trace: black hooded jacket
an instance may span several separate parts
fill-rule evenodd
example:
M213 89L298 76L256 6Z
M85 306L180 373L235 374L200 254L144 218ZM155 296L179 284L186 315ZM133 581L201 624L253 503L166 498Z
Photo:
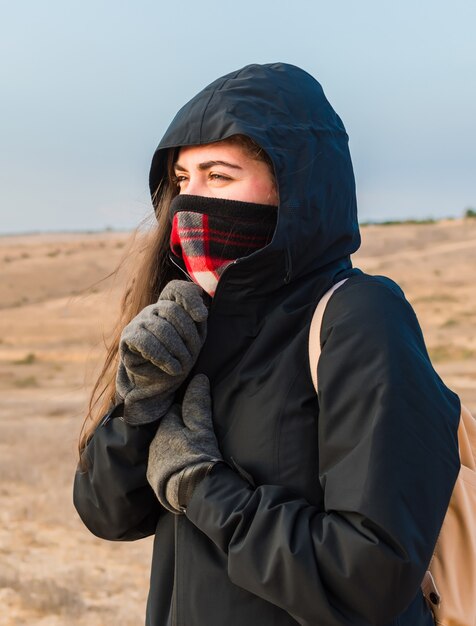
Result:
M360 247L354 181L346 131L315 80L297 67L280 63L248 66L213 82L180 110L161 142L152 162L150 181L152 193L166 174L165 159L168 148L213 142L237 133L248 135L265 149L273 161L279 190L278 224L271 244L228 267L221 277L210 311L207 340L194 370L210 377L213 402L213 420L220 448L229 465L218 465L197 487L185 515L175 516L161 508L146 480L147 450L157 426L130 427L120 419L120 406L96 431L85 452L90 470L75 476L74 501L82 520L95 535L112 540L132 540L155 534L147 622L151 626L431 626L433 621L419 588L440 529L459 468L457 432L460 399L445 387L430 363L418 322L401 289L387 277L367 275L351 266L350 255ZM318 398L313 388L308 359L309 326L318 300L334 282L350 277L329 302L322 324Z

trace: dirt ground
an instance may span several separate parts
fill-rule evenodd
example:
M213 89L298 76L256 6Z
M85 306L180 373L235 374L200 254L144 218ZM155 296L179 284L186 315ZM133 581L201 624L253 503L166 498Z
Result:
M24 625L111 626L143 625L152 545L150 539L124 544L98 540L86 530L73 508L71 494L76 458L76 445L88 394L103 350L102 340L116 314L124 273L98 283L129 251L127 233L103 233L89 234L50 234L0 237L0 421L2 436L0 440L0 626ZM417 312L436 371L460 396L463 402L476 414L476 292L474 278L476 267L476 219L465 219L422 225L365 226L362 230L363 244L353 263L371 273L388 275L400 284Z

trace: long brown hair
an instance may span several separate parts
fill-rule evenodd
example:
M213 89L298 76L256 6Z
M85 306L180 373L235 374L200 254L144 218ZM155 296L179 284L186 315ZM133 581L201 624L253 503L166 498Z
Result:
M115 401L115 382L118 365L120 337L123 329L144 307L157 301L159 295L163 288L170 280L181 277L180 272L170 261L168 256L171 227L169 216L169 207L172 200L178 193L178 188L173 182L173 168L178 150L169 149L166 160L167 175L163 177L152 198L156 219L154 227L140 238L141 244L137 254L138 259L132 270L121 301L120 313L106 346L106 355L103 366L93 387L89 401L87 414L82 426L79 439L79 451L80 457L99 422ZM234 135L222 141L243 147L252 158L267 163L274 181L273 164L267 153L253 140L243 135ZM133 239L137 238L138 228L133 233ZM113 273L117 273L119 266Z

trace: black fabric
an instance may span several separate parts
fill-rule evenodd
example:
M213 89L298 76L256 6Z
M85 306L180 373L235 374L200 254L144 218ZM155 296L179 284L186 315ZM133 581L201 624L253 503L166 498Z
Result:
M354 181L345 130L316 81L303 71L287 64L250 65L211 84L177 114L154 156L150 179L153 192L164 175L167 149L218 140L239 132L250 136L269 153L275 166L280 200L276 230L270 244L225 270L210 308L207 339L194 370L210 377L215 431L223 455L228 464L215 467L194 492L185 516L174 516L162 510L147 488L143 462L150 440L150 431L118 428L117 417L98 430L87 448L93 468L76 478L75 505L90 530L109 539L132 539L156 531L146 623L150 626L371 626L432 626L433 621L419 588L440 528L459 467L456 435L460 409L459 398L446 388L431 365L417 319L399 287L387 277L369 276L352 266L350 256L360 244L356 212ZM313 389L308 356L309 327L317 302L329 286L345 277L351 277L329 302L321 329L322 353L319 363L319 398Z
M227 468L219 468L197 488L186 514L226 555L226 565L230 581L290 613L298 623L308 626L319 624L391 624L398 614L398 625L416 626L433 624L428 611L419 610L420 618L413 621L417 605L421 605L420 584L435 543L458 468L456 432L460 404L457 396L447 390L431 366L415 315L395 283L382 277L361 276L350 279L331 300L324 318L322 337L323 348L319 366L319 410L302 356L307 344L306 331L287 348L285 361L274 364L284 391L273 385L276 396L265 399L251 380L241 394L259 395L252 404L267 409L245 413L242 399L236 411L229 399L234 390L228 388L224 406L231 407L223 421L227 429L221 436L220 444L227 457L237 458L260 486L253 488ZM256 365L253 375L261 378L266 367Z
M83 453L84 457L75 475L73 499L76 507L88 529L97 536L112 540L134 540L149 536L155 529L159 512L156 497L145 476L148 456L148 449L157 429L157 424L150 424L139 427L129 425L121 419L125 404L119 403L107 416L95 431L94 436Z
M255 223L265 223L275 228L276 222L277 206L217 198L198 196L187 194L177 196L171 201L169 213L171 221L176 213L180 211L195 212L227 220L229 222L241 221Z
M272 237L276 226L277 210L275 206L248 202L190 195L178 195L172 200L169 212L172 219L172 228L169 247L178 260L183 260L191 279L198 283L213 297L220 276L228 265L235 260L246 256L267 245Z
M359 248L360 240L357 218L354 177L348 146L348 137L342 122L327 100L319 83L306 72L292 65L278 63L266 65L250 65L214 81L179 111L164 136L154 156L150 172L150 190L154 193L167 173L166 163L168 150L184 145L194 145L212 142L237 134L249 136L265 150L273 161L278 185L279 199L278 223L273 240L266 248L247 257L228 270L226 282L221 280L217 291L221 302L235 301L245 291L247 297L260 298L303 275L314 273L313 281L319 293L324 293L340 272L339 279L352 272L349 256Z

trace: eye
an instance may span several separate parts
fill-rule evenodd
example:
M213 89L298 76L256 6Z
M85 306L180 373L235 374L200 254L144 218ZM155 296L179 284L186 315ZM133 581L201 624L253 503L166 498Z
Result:
M211 172L209 175L209 179L213 180L222 181L229 181L232 179L231 178L222 174Z
M183 182L188 179L183 175L173 175L171 178L171 180L172 184L178 187L180 187L182 182Z

